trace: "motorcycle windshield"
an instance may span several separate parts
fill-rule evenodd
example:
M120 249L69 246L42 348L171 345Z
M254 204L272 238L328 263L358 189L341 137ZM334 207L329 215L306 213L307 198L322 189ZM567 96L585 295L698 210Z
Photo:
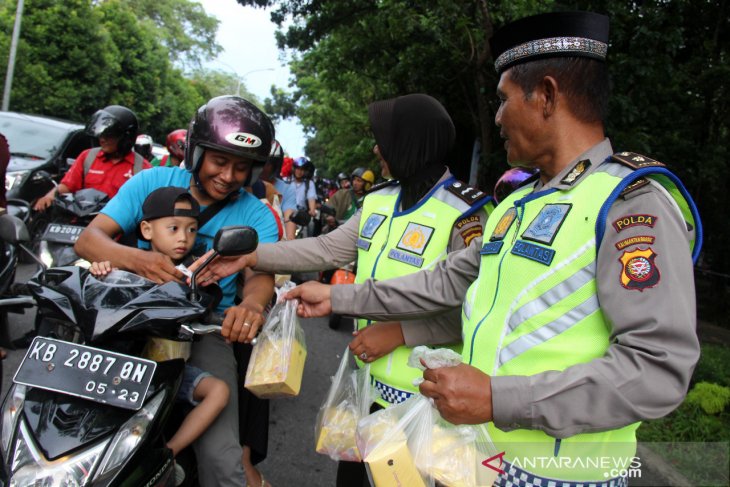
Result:
M156 283L141 276L126 271L114 270L100 280L90 274L84 283L82 293L84 301L84 305L87 309L106 310L117 310L155 286Z

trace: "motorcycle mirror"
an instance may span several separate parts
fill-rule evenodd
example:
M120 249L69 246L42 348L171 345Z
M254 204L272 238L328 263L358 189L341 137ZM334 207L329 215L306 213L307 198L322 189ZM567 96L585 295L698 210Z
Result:
M224 256L234 256L247 254L252 252L256 249L258 242L258 234L254 228L247 226L229 226L219 229L215 236L213 246L214 251L193 273L191 277L191 292L188 298L194 302L198 302L201 298L197 292L197 276L211 261L219 255Z
M252 252L256 249L258 242L258 236L256 230L248 226L229 226L221 228L215 235L213 247L220 256L234 256L247 254Z
M17 244L21 242L26 242L30 241L30 236L27 228L25 224L21 219L9 214L3 214L0 218L0 239L1 239L12 244Z
M39 170L41 171L37 171L33 176L33 179L37 181L44 180L52 180L52 178L51 174L46 171L42 170Z

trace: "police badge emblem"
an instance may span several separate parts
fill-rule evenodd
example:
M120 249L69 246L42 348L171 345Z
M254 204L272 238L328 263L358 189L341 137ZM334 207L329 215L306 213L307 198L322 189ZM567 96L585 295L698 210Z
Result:
M546 204L541 210L522 235L522 238L543 243L549 245L551 245L559 229L566 217L572 207L572 204Z
M372 239L374 235L380 227L387 217L381 214L374 213L369 216L367 220L363 226L361 232L361 237L368 239Z
M621 285L627 289L643 291L645 289L656 286L660 279L660 273L655 261L657 255L649 246L645 249L639 249L632 251L624 251L622 255L618 260L622 264L622 268L620 278Z

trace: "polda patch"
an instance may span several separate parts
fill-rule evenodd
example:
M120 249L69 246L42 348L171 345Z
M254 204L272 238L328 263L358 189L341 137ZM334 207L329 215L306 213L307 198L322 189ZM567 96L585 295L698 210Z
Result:
M619 259L621 266L620 282L623 287L630 290L638 290L642 292L644 289L651 288L657 285L660 279L660 273L655 261L657 254L649 247L645 249L639 249L631 251L625 251Z
M657 220L657 216L646 214L630 214L622 217L614 221L612 225L617 232L620 232L625 229L637 226L644 226L652 228L655 226Z

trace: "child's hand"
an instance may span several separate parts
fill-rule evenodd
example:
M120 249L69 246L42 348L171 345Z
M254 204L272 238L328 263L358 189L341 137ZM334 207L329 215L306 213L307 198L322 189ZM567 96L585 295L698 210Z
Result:
M102 261L100 262L93 262L88 270L96 277L102 277L107 275L114 269L112 266L110 261Z

